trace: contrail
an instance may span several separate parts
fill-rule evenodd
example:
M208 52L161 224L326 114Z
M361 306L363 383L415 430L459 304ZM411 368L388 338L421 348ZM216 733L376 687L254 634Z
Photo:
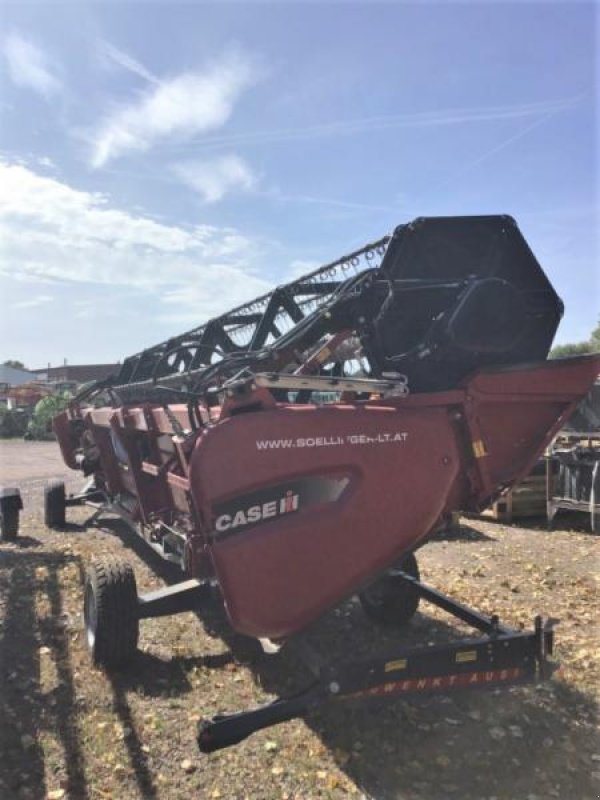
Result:
M554 101L545 101L511 106L483 107L468 109L453 109L387 116L380 116L350 120L341 120L309 126L303 128L256 131L197 139L187 144L171 146L169 150L176 151L203 148L213 148L232 145L302 140L332 136L339 136L398 128L431 127L520 118L558 113L578 105L582 95Z
M533 130L546 122L560 112L561 109L555 109L545 114L498 144L462 166L448 178L428 190L428 194L434 193L447 186L472 169L525 136Z
M106 41L99 42L99 49L102 55L124 69L154 85L160 85L161 81L154 75L142 64L128 54Z

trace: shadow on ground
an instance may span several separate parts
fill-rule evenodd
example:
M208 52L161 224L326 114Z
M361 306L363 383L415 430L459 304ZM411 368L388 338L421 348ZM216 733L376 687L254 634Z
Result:
M582 769L577 757L595 750L590 731L598 710L589 697L562 683L458 695L372 701L343 701L325 706L307 715L306 722L350 779L368 796L380 800L422 800L504 798L594 798L589 771ZM70 649L73 622L64 616L61 574L74 565L82 581L84 568L77 556L47 551L35 539L23 538L19 547L1 552L0 705L0 796L37 800L46 797L49 764L45 763L41 737L50 729L60 741L66 766L65 797L81 800L92 798L78 718L79 699L76 693ZM294 691L310 680L310 674L286 647L278 656L264 657L252 642L232 632L218 600L197 616L208 635L221 637L231 650L224 654L164 659L141 652L129 670L110 677L114 709L125 732L124 741L141 798L158 798L157 779L149 763L130 705L132 692L158 698L184 696L193 690L188 676L195 667L223 670L234 660L250 665L255 682L270 694L280 696ZM356 603L351 601L326 615L306 633L306 639L317 650L344 662L380 652L393 652L394 646L450 641L465 633L419 612L402 634L392 634L369 623ZM119 520L103 519L98 525L117 536L169 584L181 578L179 572L152 552ZM43 688L42 659L50 659L57 674L54 689ZM85 526L70 526L70 534L85 530ZM48 612L40 617L39 604L45 604Z
M380 701L346 700L324 706L308 715L305 723L316 732L346 774L368 796L378 800L462 798L580 798L597 797L588 774L576 759L584 752L593 753L599 741L589 738L599 710L589 697L562 682L460 694ZM231 631L221 604L216 601L197 615L207 634L221 638L234 654L196 659L174 657L167 662L140 654L132 674L113 679L120 690L141 685L147 694L168 686L169 692L188 692L187 671L199 663L219 670L233 659L250 665L256 682L270 694L281 696L296 691L312 679L308 670L285 648L278 656L265 656L253 641ZM356 602L350 601L322 618L304 637L314 649L345 663L352 659L373 657L373 653L394 653L394 646L420 645L433 639L440 644L471 634L427 616L426 604L404 631L394 634L370 624ZM111 530L169 584L180 579L180 573L154 554L121 521L103 520L102 526ZM490 538L464 524L457 535L470 541ZM223 711L242 710L223 707Z
M0 596L3 608L0 636L0 788L0 797L46 798L45 769L40 738L44 731L53 730L58 736L64 751L67 774L66 793L70 796L84 799L88 797L85 767L77 724L77 706L69 648L69 622L65 617L62 603L61 572L69 563L81 567L77 558L33 548L40 543L28 537L21 537L18 548L1 554ZM43 692L41 682L41 657L52 660L57 683L51 692ZM40 622L37 607L41 602L48 606L48 615Z
M493 537L469 525L465 520L461 519L460 524L451 525L436 532L429 537L429 541L463 541L470 542L493 541Z

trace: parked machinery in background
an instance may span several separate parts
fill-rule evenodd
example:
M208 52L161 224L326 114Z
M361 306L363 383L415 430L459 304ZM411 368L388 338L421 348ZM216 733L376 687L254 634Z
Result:
M577 511L589 514L591 529L596 533L600 533L600 381L598 381L577 407L563 428L548 448L546 466L547 516L550 527L558 511Z

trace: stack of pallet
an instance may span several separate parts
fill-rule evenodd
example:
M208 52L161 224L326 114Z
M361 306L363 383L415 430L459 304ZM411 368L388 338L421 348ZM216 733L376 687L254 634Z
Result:
M514 518L537 517L547 515L549 526L558 510L581 511L591 514L591 529L600 532L600 380L577 407L547 450L545 457L538 462L530 474L523 481L504 493L483 515L497 521L510 524Z
M531 472L525 479L511 489L507 490L487 509L483 512L482 516L507 524L511 524L514 518L546 517L546 459L540 459Z

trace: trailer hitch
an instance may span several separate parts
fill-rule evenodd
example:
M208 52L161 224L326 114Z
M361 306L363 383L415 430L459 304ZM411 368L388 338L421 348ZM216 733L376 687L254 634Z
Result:
M254 709L228 714L218 714L209 720L199 722L197 742L201 752L208 753L237 744L252 734L262 729L303 716L310 708L318 706L327 700L327 693L323 686L317 682L300 692L288 698L281 698Z

